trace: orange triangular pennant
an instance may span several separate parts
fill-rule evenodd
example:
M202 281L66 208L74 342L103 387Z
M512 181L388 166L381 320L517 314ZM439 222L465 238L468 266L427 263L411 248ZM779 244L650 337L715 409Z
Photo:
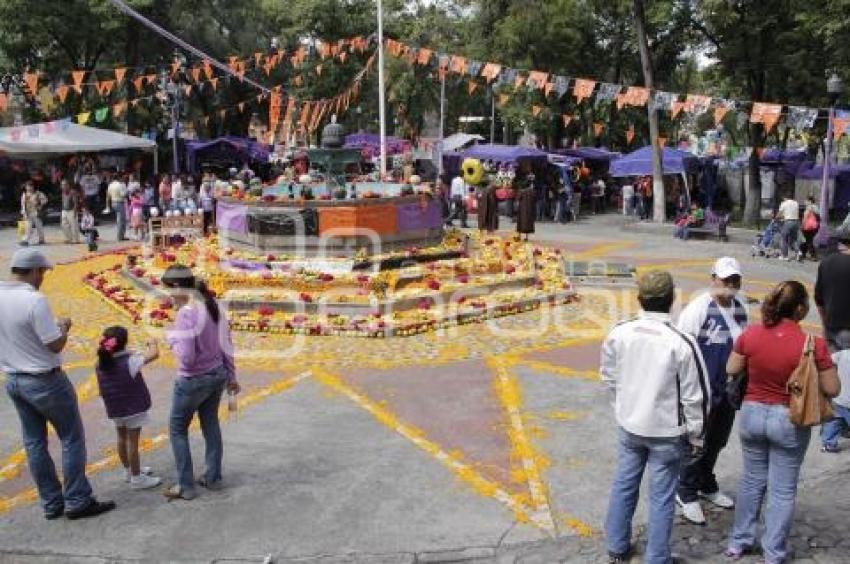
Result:
M6 93L0 92L0 112L5 112L8 104L8 98ZM67 86L66 89L67 91Z
M135 91L138 93L142 92L143 87L144 77L138 77L134 79L133 78L132 84L133 83Z
M245 103L243 102L241 102L237 104L237 105L239 112L242 113L244 112Z
M36 96L38 93L38 79L39 75L37 71L25 73L23 77L27 88L29 92L32 96Z
M72 76L73 86L78 93L82 93L82 83L85 76L86 72L85 70L76 70L71 72Z
M340 61L344 63L346 61L348 54L346 51L343 51L339 53L339 57Z
M554 88L554 83L550 82L545 83L544 91L546 96L549 96Z
M585 99L591 96L596 85L596 81L584 79L576 79L573 89L573 94L579 104Z
M564 128L568 127L572 120L573 119L571 115L566 114L562 114L562 120Z
M627 144L631 144L633 140L635 135L635 131L634 126L630 126L628 130L626 132L626 136Z
M525 85L526 77L520 74L517 74L517 75L514 82L514 87L516 88L520 88L524 83Z
M213 69L210 61L204 58L203 63L203 68L204 72L206 75L208 80L211 80L213 77Z
M68 86L62 83L56 90L56 94L60 102L60 103L64 103L68 93Z
M539 71L531 71L528 78L529 86L533 88L542 89L546 84L548 80L548 73L543 72Z
M263 56L262 52L256 52L254 53L255 67L259 67Z
M604 123L600 122L594 122L593 127L595 137L600 137L604 128Z
M106 96L110 95L112 91L115 84L115 80L107 80L101 82L100 92L102 96Z
M433 53L430 49L420 48L417 58L417 62L421 65L425 65L429 64Z
M467 86L468 92L469 94L473 94L476 89L478 85L474 82L470 81Z
M184 86L184 93L186 97L189 97L191 95L192 89L192 85L190 84Z
M125 76L127 70L126 67L119 67L114 69L114 73L116 82L119 84L122 82Z
M191 71L192 80L197 84L200 80L201 68L197 67L193 67Z

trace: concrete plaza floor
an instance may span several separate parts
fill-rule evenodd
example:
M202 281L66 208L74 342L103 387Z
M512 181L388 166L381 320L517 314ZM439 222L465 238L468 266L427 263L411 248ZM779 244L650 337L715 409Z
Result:
M75 323L64 364L78 391L86 430L91 480L99 498L116 500L119 509L97 519L45 521L38 507L21 446L17 416L4 392L0 401L0 562L300 562L304 563L521 562L604 562L601 530L615 457L615 427L607 393L597 377L599 343L612 324L635 313L634 293L626 288L581 288L581 303L417 337L380 340L237 335L238 365L244 391L238 416L224 422L225 490L202 493L195 501L166 502L159 491L130 492L116 467L113 435L93 380L93 352L103 327L128 321L79 282L86 273L122 260L110 255L79 261L85 249L61 244L59 231L49 229L45 252L55 260L69 262L51 272L44 288L57 315L69 315ZM670 268L682 290L682 301L705 287L712 261L725 253L745 263L745 293L757 301L774 283L791 278L813 283L817 265L751 259L748 245L707 241L682 242L666 236L621 230L621 217L604 216L568 225L538 224L537 242L561 248L573 260L629 262L641 268ZM836 455L822 454L815 436L803 470L793 542L798 562L850 562L850 448ZM167 355L144 372L153 396L152 425L145 432L143 461L170 481L173 463L166 433L174 360ZM689 562L719 562L732 513L711 511L706 528L676 522L675 552ZM734 494L742 460L736 434L719 461L718 474L723 489ZM14 229L0 230L0 270L4 277L15 245ZM194 434L195 472L201 472L203 446ZM638 537L646 518L643 505L638 510ZM806 328L817 332L817 318L809 317ZM105 242L113 238L108 226L102 230ZM50 445L58 460L57 439Z

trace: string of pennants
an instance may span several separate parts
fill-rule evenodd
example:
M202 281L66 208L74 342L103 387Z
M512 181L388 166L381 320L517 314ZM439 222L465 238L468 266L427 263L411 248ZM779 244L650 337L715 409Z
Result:
M357 99L363 78L373 69L377 57L374 53L349 86L339 94L331 98L318 100L298 100L294 97L288 97L285 106L284 128L289 131L294 124L298 132L307 134L316 130L324 118L332 112L339 114L348 110L351 103ZM10 140L19 141L24 135L34 138L66 130L72 121L82 124L88 123L93 119L97 122L103 122L111 114L117 116L129 107L134 107L140 103L154 101L158 96L151 95L130 100L126 100L112 106L106 106L54 121L17 127L10 130ZM254 102L261 103L267 98L271 98L270 119L275 128L283 107L282 86L275 86L270 95L262 93L200 117L198 121L206 126L214 115L222 121L233 112L244 113L245 107Z
M620 110L629 107L648 107L660 111L669 111L673 120L685 113L696 116L712 111L715 125L719 125L730 112L737 114L737 125L741 127L748 122L762 124L768 133L778 124L783 116L785 125L798 131L813 128L821 108L734 100L698 94L683 94L658 90L652 91L644 87L623 85L582 78L573 78L541 71L515 69L491 62L484 62L457 55L444 54L422 47L416 47L388 38L385 42L388 53L411 64L436 68L440 79L444 79L449 73L468 78L467 89L471 96L480 86L477 80L483 78L492 89L502 88L497 100L500 106L506 105L512 96L504 90L517 91L524 87L532 91L539 91L547 97L556 94L558 100L570 93L578 104L588 100L612 103ZM850 133L850 119L838 116L832 122L835 139L846 133ZM539 116L546 108L535 103L531 108L533 117ZM596 121L593 125L595 136L601 135L605 125ZM562 114L563 125L568 125L577 116ZM634 137L634 129L632 125L626 133L628 144Z
M124 86L129 94L131 85L136 94L142 94L146 87L157 83L160 75L149 65L134 67L122 66L94 71L78 70L65 71L60 79L54 78L44 85L52 98L63 103L73 91L80 97L93 91L105 98ZM281 64L288 62L295 68L301 67L311 55L307 47L301 46L288 53L281 48L268 53L256 52L247 57L231 56L227 58L227 64L237 77L241 79L251 70L262 71L267 76ZM315 51L322 61L331 58L344 63L352 53L366 53L374 43L373 37L356 36L332 42L319 42ZM203 60L185 70L185 80L189 83L183 86L186 95L190 94L193 87L201 88L205 84L209 84L215 90L221 77L216 74L222 72L214 68L209 60ZM44 83L45 72L30 70L23 74L23 80L26 87L26 94L33 98L39 97L39 84ZM7 110L9 98L7 92L0 92L0 113ZM170 64L170 76L174 77L181 69L181 64L176 61ZM324 66L321 62L313 68L320 76ZM299 74L294 80L295 86L300 86L303 79Z

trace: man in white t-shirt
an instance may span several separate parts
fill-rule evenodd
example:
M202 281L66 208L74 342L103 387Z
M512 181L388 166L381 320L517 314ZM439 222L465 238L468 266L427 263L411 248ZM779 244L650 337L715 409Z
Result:
M450 196L453 208L452 213L449 219L449 224L453 224L454 219L460 219L462 228L467 228L467 212L465 203L465 199L467 195L467 185L460 175L453 178L450 188Z
M705 447L700 456L683 460L677 496L677 502L682 509L685 519L693 523L703 525L706 521L698 499L704 499L716 506L728 509L734 507L734 500L720 490L713 470L720 453L726 445L731 434L736 412L726 397L727 363L735 342L747 325L748 317L745 304L737 296L742 284L742 269L738 261L731 257L723 257L717 260L712 270L710 290L690 301L680 315L677 324L679 330L695 338L705 363L712 390L711 407L705 428Z
M779 208L779 215L783 218L782 231L782 260L790 260L789 254L789 250L793 249L798 260L802 259L799 243L800 223L800 206L798 202L790 197L786 197L781 204Z
M107 188L107 208L110 208L116 212L117 236L117 240L122 241L126 240L127 211L126 200L128 192L126 177L116 175Z
M89 517L114 509L114 502L98 502L92 495L91 487L85 475L86 457L84 430L74 387L61 367L61 352L66 345L71 325L70 318L54 319L46 297L38 291L51 265L44 255L36 250L25 248L16 252L11 259L12 280L0 284L0 369L7 374L6 389L20 418L24 445L32 477L36 484L45 518L51 520L65 515L70 519ZM64 491L48 449L47 422L55 429L62 445L62 463Z
M79 182L83 192L85 205L92 213L96 213L98 208L98 203L100 187L100 177L94 173L90 168L80 179Z

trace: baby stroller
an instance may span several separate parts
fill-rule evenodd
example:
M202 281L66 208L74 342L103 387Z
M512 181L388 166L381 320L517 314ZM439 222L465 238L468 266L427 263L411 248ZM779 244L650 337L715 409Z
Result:
M755 242L751 249L751 253L752 257L761 256L768 258L775 258L781 255L781 242L782 238L781 231L781 225L778 220L773 219L764 231L756 236Z

